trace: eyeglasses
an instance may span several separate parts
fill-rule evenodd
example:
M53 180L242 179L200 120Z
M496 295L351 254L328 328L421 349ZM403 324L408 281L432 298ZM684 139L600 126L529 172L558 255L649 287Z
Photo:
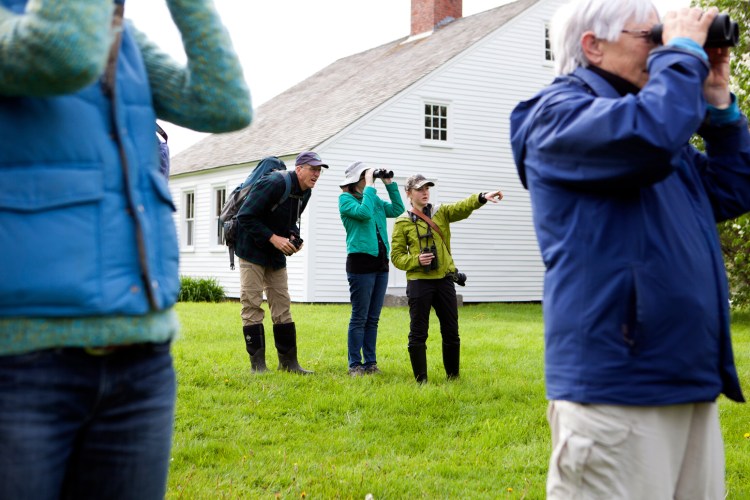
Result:
M642 38L650 41L652 35L651 30L641 29L643 30L632 30L624 29L620 32L629 34L636 38Z

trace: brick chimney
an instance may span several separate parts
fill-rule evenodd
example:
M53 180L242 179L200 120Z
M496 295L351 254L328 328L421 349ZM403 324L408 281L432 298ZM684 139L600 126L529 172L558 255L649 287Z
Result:
M454 20L462 17L462 0L411 0L411 36L433 31L438 25L445 24Z

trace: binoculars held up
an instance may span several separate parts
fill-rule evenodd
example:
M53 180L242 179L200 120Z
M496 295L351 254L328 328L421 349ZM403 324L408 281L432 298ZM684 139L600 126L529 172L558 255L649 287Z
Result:
M737 45L739 41L739 26L737 22L731 20L728 14L721 13L716 16L709 28L706 41L704 45L705 48L728 47ZM663 24L657 24L652 27L651 32L651 38L654 43L662 45Z
M394 172L390 170L382 169L375 169L373 172L373 178L376 179L378 178L383 179L390 179L394 177Z

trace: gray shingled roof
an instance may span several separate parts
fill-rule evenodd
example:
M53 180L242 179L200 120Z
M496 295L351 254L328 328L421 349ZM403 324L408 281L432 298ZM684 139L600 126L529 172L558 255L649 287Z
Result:
M310 77L263 104L256 110L254 122L245 129L230 133L210 135L175 156L171 162L171 175L193 172L257 161L268 155L285 156L313 149L389 99L395 96L450 60L537 2L539 0L520 0L484 12L456 20L437 30L430 36L403 44L405 38L338 60Z

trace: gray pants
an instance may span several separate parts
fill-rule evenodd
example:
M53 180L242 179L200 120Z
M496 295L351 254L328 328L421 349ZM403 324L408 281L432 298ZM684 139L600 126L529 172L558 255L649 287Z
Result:
M722 500L725 494L724 477L724 450L716 403L700 403L649 407L604 405L598 404L583 405L566 401L550 401L548 411L548 418L552 432L552 451L547 482L547 499L643 499L664 500L683 499Z

